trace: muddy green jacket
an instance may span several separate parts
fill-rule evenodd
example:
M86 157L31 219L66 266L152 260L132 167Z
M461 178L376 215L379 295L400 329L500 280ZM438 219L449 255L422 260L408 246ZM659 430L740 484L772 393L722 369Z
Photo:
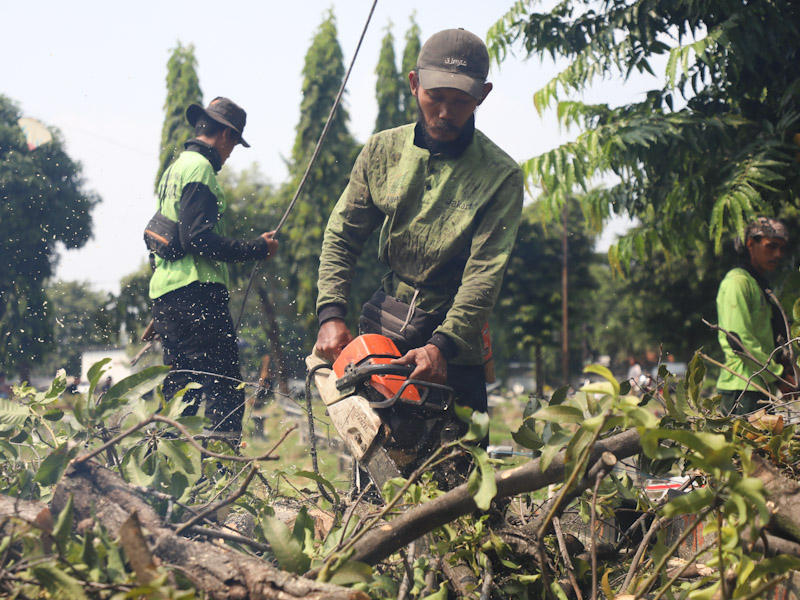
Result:
M380 226L379 258L391 271L383 280L384 292L409 304L417 291L416 306L425 311L446 313L445 320L434 334L444 334L456 346L455 356L447 357L453 364L480 365L484 361L480 332L497 298L521 217L523 194L523 176L517 163L479 131L475 129L472 140L458 158L434 154L414 144L415 126L411 124L378 133L370 138L355 163L349 183L331 214L324 236L319 272L317 311L332 305L346 306L356 262L369 235Z
M775 346L774 336L771 321L772 309L757 281L744 268L735 268L728 272L719 287L717 298L718 323L721 328L737 334L745 348L760 362L764 365ZM719 332L718 338L725 355L725 366L747 378L761 368L752 361L734 353L723 332ZM717 389L722 390L744 390L747 382L722 369L717 381ZM759 385L767 388L775 379L771 374L764 372L752 380ZM770 370L780 376L784 368L773 360L769 366ZM748 387L752 391L756 391L753 387Z

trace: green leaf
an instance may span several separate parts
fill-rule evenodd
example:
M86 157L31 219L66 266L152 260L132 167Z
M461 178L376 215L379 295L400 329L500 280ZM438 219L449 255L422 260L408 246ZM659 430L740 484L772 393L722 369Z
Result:
M778 556L760 561L755 567L749 577L750 580L767 575L779 575L792 570L800 570L800 558L789 555L778 555Z
M357 561L350 560L339 566L331 579L329 583L342 586L348 586L357 583L370 583L373 579L373 567L365 563Z
M293 475L310 479L326 487L332 494L336 503L339 504L340 500L339 496L335 488L331 482L314 472L310 471L296 471Z
M74 499L73 495L71 493L67 499L67 503L59 514L53 529L53 537L62 549L69 538L73 523Z
M87 377L89 381L89 389L87 394L87 398L92 398L96 387L99 380L103 374L103 367L111 361L111 358L105 358L91 366L87 373Z
M281 568L286 571L297 574L305 573L310 565L310 559L303 552L299 542L294 538L286 525L277 518L267 516L262 519L262 530Z
M143 468L146 458L151 458L145 456L148 449L146 445L143 445L126 454L122 461L121 468L129 482L133 485L148 487L153 483L154 475L147 474Z
M562 404L566 398L570 386L566 385L555 390L551 396L549 403L549 406L556 406Z
M297 514L292 532L292 536L300 543L305 552L313 551L313 537L315 525L314 519L310 517L304 505Z
M571 433L561 430L552 435L542 450L540 461L540 467L542 471L545 471L549 466L554 458L573 437Z
M581 423L584 419L583 411L573 406L565 405L549 406L541 409L534 414L533 418L538 420L555 422L556 423Z
M163 439L159 441L158 448L161 453L172 461L175 468L189 474L193 474L195 471L194 466L190 458L185 452L189 449L187 443L181 441Z
M79 600L87 598L79 581L68 575L60 568L54 565L46 564L41 564L31 568L31 573L35 579L55 597L64 597L72 599Z
M715 496L712 490L706 487L698 489L686 494L676 497L663 507L663 515L668 518L679 515L688 514L699 514L705 508L709 506L713 503Z
M81 561L90 568L97 566L97 562L98 556L94 544L94 536L93 531L90 529L85 532L81 550Z
M35 481L44 486L54 485L59 481L69 462L73 458L77 455L80 448L76 445L69 449L67 443L63 443L55 450L46 456L35 475Z
M49 388L45 394L45 399L51 401L55 400L66 390L67 382L66 373L64 369L59 369Z
M448 587L446 583L441 583L439 588L437 591L422 598L420 600L448 600Z
M475 463L475 468L470 475L468 481L468 490L479 509L485 511L489 509L492 500L496 495L497 491L495 479L495 472L490 463L488 454L483 448L470 446L468 449L472 455Z
M101 400L101 406L107 403L112 403L122 400L126 401L139 398L151 391L157 386L161 384L171 369L171 367L158 365L150 367L127 377L112 386L106 393Z
M189 480L184 473L175 470L171 475L169 480L170 494L179 502L185 502L190 497L192 489L189 483Z
M454 407L454 411L459 420L469 424L469 428L467 433L462 439L462 441L472 441L482 439L487 435L489 423L488 413L483 413L479 411L474 411L469 407L456 404Z
M26 421L32 414L31 410L26 406L5 398L0 398L0 423L19 427L23 427Z
M620 386L616 379L608 368L598 364L592 364L594 365L589 365L584 368L584 373L593 373L599 375L608 381L612 386L615 395L620 395Z
M534 429L535 421L534 419L525 419L522 423L517 431L511 433L513 440L519 445L529 449L536 450L540 449L544 443L541 437Z
M60 409L55 408L50 410L49 410L42 415L42 418L49 421L59 421L64 417L64 412Z

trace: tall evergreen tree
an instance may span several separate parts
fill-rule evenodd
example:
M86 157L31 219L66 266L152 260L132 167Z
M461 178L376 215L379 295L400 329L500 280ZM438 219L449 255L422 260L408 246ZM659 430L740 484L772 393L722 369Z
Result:
M420 29L415 19L415 12L410 18L410 26L405 37L405 46L402 58L401 75L403 82L401 86L402 94L402 102L404 118L404 122L408 123L416 121L417 117L417 108L416 101L411 92L407 79L408 73L416 67L418 56L421 49L420 33Z
M376 71L377 78L376 85L376 95L378 106L378 114L376 119L375 132L397 127L405 122L401 106L402 98L402 89L403 79L398 73L395 60L394 43L394 38L391 32L391 22L387 27L383 40Z
M304 329L310 333L315 330L315 308L318 259L327 218L346 184L357 150L357 145L348 129L348 114L345 107L340 105L334 116L321 151L283 234L288 238L284 246L286 252L291 252L292 261L288 279L289 292L296 300L296 308ZM330 10L316 32L305 58L302 88L303 96L290 165L291 181L281 192L287 204L300 183L341 84L345 70L341 48L338 42L335 18Z
M29 366L41 360L52 339L52 321L47 312L46 283L51 276L58 257L57 249L60 242L66 248L81 248L92 235L92 208L101 200L96 194L86 190L81 166L66 154L59 131L53 131L53 140L30 151L26 144L26 139L18 122L21 115L18 107L7 97L0 95L0 187L2 198L0 205L0 222L5 226L0 241L0 372L16 367L27 380Z
M194 131L188 123L185 116L186 108L193 103L202 104L202 95L196 70L197 66L193 45L184 47L179 41L167 64L167 74L166 81L167 93L164 105L165 115L160 149L159 166L155 180L155 190L165 170L178 154L182 151L184 143L194 135Z

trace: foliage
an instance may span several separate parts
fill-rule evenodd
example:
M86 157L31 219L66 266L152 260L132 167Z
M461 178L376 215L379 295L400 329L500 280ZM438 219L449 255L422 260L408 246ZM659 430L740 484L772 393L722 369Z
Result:
M717 349L716 334L702 323L703 318L715 324L717 287L726 273L735 263L734 252L725 253L722 258L714 256L712 246L708 244L696 246L693 252L667 258L663 252L655 252L646 262L632 260L627 277L615 276L608 264L598 264L592 268L599 287L595 300L596 311L591 332L593 349L598 353L610 355L614 359L623 360L629 356L636 356L641 361L646 352L669 354L686 363L696 348Z
M562 227L560 223L546 224L543 219L543 205L537 202L524 207L517 240L509 262L492 323L497 338L493 344L503 358L527 361L533 359L536 346L545 348L549 364L558 364L562 324ZM582 351L580 342L585 324L596 322L596 299L592 293L595 285L588 268L596 260L593 250L594 236L585 223L577 202L572 202L568 216L568 306L573 363L580 364Z
M797 71L800 7L795 1L749 2L743 0L655 1L580 0L558 2L550 12L534 12L535 1L518 1L488 33L490 54L498 62L520 44L526 56L565 58L569 64L533 96L540 114L555 103L559 124L583 128L577 139L523 163L530 182L545 189L554 215L577 186L588 191L596 177L613 175L617 183L588 193L581 203L598 222L612 212L641 218L645 226L622 238L609 255L615 267L660 247L673 252L687 248L695 240L711 239L719 253L724 231L742 232L748 220L758 213L776 214L784 203L796 204L800 175L795 159L797 148L793 140L800 124L800 77ZM571 100L567 96L588 91L595 82L619 73L626 79L634 73L654 74L655 60L667 57L661 87L650 90L638 100L616 107Z
M53 140L31 151L27 147L23 133L17 122L22 115L14 102L5 96L0 96L0 187L3 199L0 205L0 221L7 226L0 245L0 358L0 371L17 367L24 368L42 358L52 342L51 326L45 310L46 296L43 287L52 273L58 257L57 246L62 243L66 249L81 248L92 235L92 209L101 200L96 194L85 189L81 166L66 154L60 133L52 128Z
M167 92L164 107L165 115L160 148L159 166L154 183L154 190L156 190L164 172L182 150L185 142L194 136L194 131L186 119L185 112L189 105L195 103L202 105L202 93L196 71L197 65L194 53L194 45L183 46L179 41L168 60L166 82Z
M291 271L292 253L283 239L284 244L277 254L258 266L248 298L243 306L244 294L255 264L254 262L229 264L233 284L231 309L234 320L238 320L243 309L239 334L241 340L240 357L246 376L255 380L263 354L269 353L272 357L271 370L285 379L291 374L285 357L293 357L292 363L299 363L301 354L306 350L300 342L303 338L294 322L296 311L286 288L284 273ZM251 239L264 232L274 230L282 215L281 197L255 164L237 174L226 168L220 174L220 180L225 192L231 214L229 236L238 239Z
M149 284L152 273L152 269L148 262L143 262L138 269L123 277L120 282L120 291L114 300L114 309L116 313L116 318L121 322L132 339L138 339L151 318L151 301L149 295Z
M378 110L375 127L375 132L399 126L405 122L402 111L401 105L404 80L397 72L394 49L394 38L391 32L391 24L386 28L375 72L377 76L376 83L376 95Z
M368 592L371 598L397 598L399 582L408 571L410 598L423 598L429 578L436 584L438 560L460 561L481 578L494 571L493 598L542 597L552 581L565 579L568 567L556 559L543 571L506 542L503 526L491 517L498 463L470 443L487 435L488 415L466 411L459 414L469 422L466 437L439 447L409 479L392 479L382 491L389 503L360 517L300 492L303 502L290 525L276 518L273 505L287 501L276 496L277 485L261 486L256 478L238 498L233 493L251 467L204 457L205 449L185 436L199 436L204 422L200 416L183 417L181 394L165 404L159 386L169 368L155 366L117 383L96 402L93 391L103 377L104 360L90 370L90 391L78 397L71 419L58 406L67 382L62 371L45 392L18 386L12 400L0 400L0 490L22 500L50 500L70 461L93 450L96 457L113 457L108 467L120 473L153 507L165 523L179 529L199 509L228 496L234 513L251 515L256 523L249 550L295 574L315 569L318 579ZM618 383L604 367L592 366L586 369L601 380L572 394L561 388L546 402L532 398L513 437L519 445L532 450L544 471L562 451L565 455L564 480L545 507L531 494L523 494L511 506L529 506L528 520L548 510L540 531L548 531L547 522L567 507L565 497L591 466L589 457L596 443L608 435L635 428L641 436L643 452L636 470L653 475L689 476L696 484L667 502L653 502L634 485L625 469L604 479L596 496L590 488L569 506L590 521L594 505L603 518L613 518L615 506L625 499L666 520L687 516L703 526L703 535L718 534L707 561L713 574L682 582L664 575L667 562L679 548L660 532L645 563L613 558L599 565L605 595L660 593L675 597L703 597L725 584L728 597L746 597L800 566L800 560L782 555L767 559L743 539L757 539L771 517L762 485L753 475L756 455L771 456L788 469L795 467L800 449L794 425L779 431L719 415L715 399L701 395L705 367L698 354L684 379L661 382L642 399L628 394L630 386ZM137 576L120 541L111 538L100 521L77 528L70 501L51 525L35 522L6 531L0 550L5 558L0 590L30 597L67 590L70 596L108 598L120 593L192 598L190 583L167 565L157 567L149 588L137 588ZM418 559L393 556L376 568L348 559L358 540L405 508L424 504L443 496L430 469L452 452L470 451L475 463L467 484L476 504L489 514L463 516L433 531ZM296 491L311 479L333 491L337 505L346 497L317 474L296 470L261 474L264 481L287 480ZM319 507L337 515L326 534L319 536ZM592 570L576 567L573 574L586 593ZM154 391L161 410L156 417L140 397ZM125 430L104 454L97 453L105 439ZM208 441L208 450L229 454L218 442ZM514 527L515 540L525 536L526 527ZM550 553L550 534L546 532L544 550ZM228 542L230 550L242 549L239 542Z
M405 123L416 122L418 114L416 100L411 92L410 87L406 78L410 72L416 68L418 56L421 49L420 34L420 29L415 19L416 13L414 12L410 18L410 24L405 36L405 45L402 57L402 62L400 75L403 80L401 87L402 95L402 104Z
M347 182L350 169L355 159L357 146L348 129L348 112L341 104L334 115L321 151L295 207L285 231L287 246L291 248L291 262L287 283L291 296L295 299L299 325L309 333L314 329L318 258L327 217ZM345 72L341 48L338 42L336 24L332 12L328 12L317 31L305 58L302 88L303 98L289 167L291 179L280 191L282 206L287 206L299 185L334 102Z
M66 369L68 374L75 376L80 374L81 364L81 351L89 347L111 346L117 343L119 323L115 313L113 299L111 294L93 291L88 283L56 281L48 286L46 293L48 298L47 312L54 326L53 334L54 350L46 361L47 367L46 371L52 373L61 368Z

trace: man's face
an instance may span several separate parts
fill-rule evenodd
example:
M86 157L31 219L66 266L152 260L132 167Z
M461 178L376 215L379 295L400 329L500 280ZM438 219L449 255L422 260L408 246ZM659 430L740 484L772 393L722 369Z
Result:
M221 133L220 143L216 146L222 160L222 164L224 164L230 156L235 146L241 141L241 137L237 132L230 128L226 128Z
M426 89L420 85L417 73L412 71L409 75L409 81L412 93L416 96L420 112L429 135L434 139L441 142L447 142L457 139L462 129L470 117L492 89L492 83L485 83L482 99L477 99L463 91L453 88L440 88Z
M755 238L750 238L747 242L747 246L750 256L750 262L757 272L762 274L774 271L779 265L785 250L786 243L783 239L760 236Z

